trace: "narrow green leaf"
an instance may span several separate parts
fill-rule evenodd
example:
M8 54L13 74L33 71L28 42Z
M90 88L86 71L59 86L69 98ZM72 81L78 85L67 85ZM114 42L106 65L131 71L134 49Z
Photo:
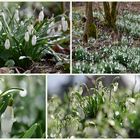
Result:
M19 88L12 88L10 89L9 89L5 91L0 94L0 97L5 96L7 94L8 94L12 92L19 91L25 91L23 89Z
M32 136L35 132L37 128L38 124L36 123L30 127L25 133L22 138L31 138Z

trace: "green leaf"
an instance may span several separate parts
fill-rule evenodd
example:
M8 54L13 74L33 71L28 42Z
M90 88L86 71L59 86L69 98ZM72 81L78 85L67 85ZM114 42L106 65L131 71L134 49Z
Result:
M19 88L12 88L10 89L9 89L1 93L0 92L0 97L5 96L7 94L12 93L10 92L21 91L25 91L23 89Z
M37 128L38 124L36 123L30 127L24 134L22 138L31 138L35 132Z

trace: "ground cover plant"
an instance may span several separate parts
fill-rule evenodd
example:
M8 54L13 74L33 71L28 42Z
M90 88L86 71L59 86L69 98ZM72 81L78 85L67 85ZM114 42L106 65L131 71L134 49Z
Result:
M79 88L75 86L70 88L68 92L65 95L63 99L57 96L53 96L48 99L48 138L140 138L140 125L139 121L140 113L140 93L135 91L133 87L131 91L126 88L121 88L118 81L120 77L115 77L109 85L104 86L103 80L105 77L98 76L93 85L89 88L86 84L82 84Z
M108 25L109 23L105 20L106 16L103 3L92 3L93 12L92 10L93 16L93 24L97 32L92 32L92 36L85 40L84 36L85 30L85 26L87 25L85 17L82 16L85 15L85 3L79 3L73 3L73 40L73 73L129 73L136 73L140 72L140 43L139 39L140 35L139 24L140 26L139 17L139 6L138 8L139 3L122 3L118 2L116 11L117 13L115 25L113 27Z
M3 138L45 138L45 124L46 126L45 119L45 77L43 76L12 76L8 75L10 76L0 76L0 128L0 137Z
M16 72L17 73L54 73L58 72L60 73L64 72L65 73L69 72L69 3L58 3L56 4L47 2L41 3L22 2L16 3L8 3L1 2L0 13L0 64L1 70L0 68L0 73L8 73L6 72L12 73ZM55 11L51 8L55 6Z

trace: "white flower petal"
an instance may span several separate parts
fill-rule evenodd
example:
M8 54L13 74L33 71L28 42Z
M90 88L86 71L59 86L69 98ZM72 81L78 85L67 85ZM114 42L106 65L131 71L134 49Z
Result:
M41 11L40 11L38 19L40 20L38 21L43 21L44 19L44 14L43 10Z
M2 22L0 20L0 32L2 29Z
M36 35L33 35L32 40L32 44L33 46L36 45L37 40Z
M29 40L29 36L30 38L29 33L30 32L26 32L24 38L27 43Z
M5 49L9 49L10 47L10 40L8 39L7 38L4 45L5 47Z

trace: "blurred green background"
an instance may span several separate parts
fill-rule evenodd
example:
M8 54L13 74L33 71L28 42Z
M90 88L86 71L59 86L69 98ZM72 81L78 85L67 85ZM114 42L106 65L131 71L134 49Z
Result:
M13 104L14 110L14 114L16 121L13 125L11 135L11 137L22 137L26 131L27 130L34 124L37 123L38 125L37 129L31 137L36 138L46 137L45 136L45 91L45 76L41 75L20 76L16 75L17 76L12 75L7 75L3 76L0 76L0 93L3 91L7 90L10 88L21 88L25 90L15 93L11 93L12 97L13 95L14 102L14 106ZM1 98L0 101L0 106L4 99Z

